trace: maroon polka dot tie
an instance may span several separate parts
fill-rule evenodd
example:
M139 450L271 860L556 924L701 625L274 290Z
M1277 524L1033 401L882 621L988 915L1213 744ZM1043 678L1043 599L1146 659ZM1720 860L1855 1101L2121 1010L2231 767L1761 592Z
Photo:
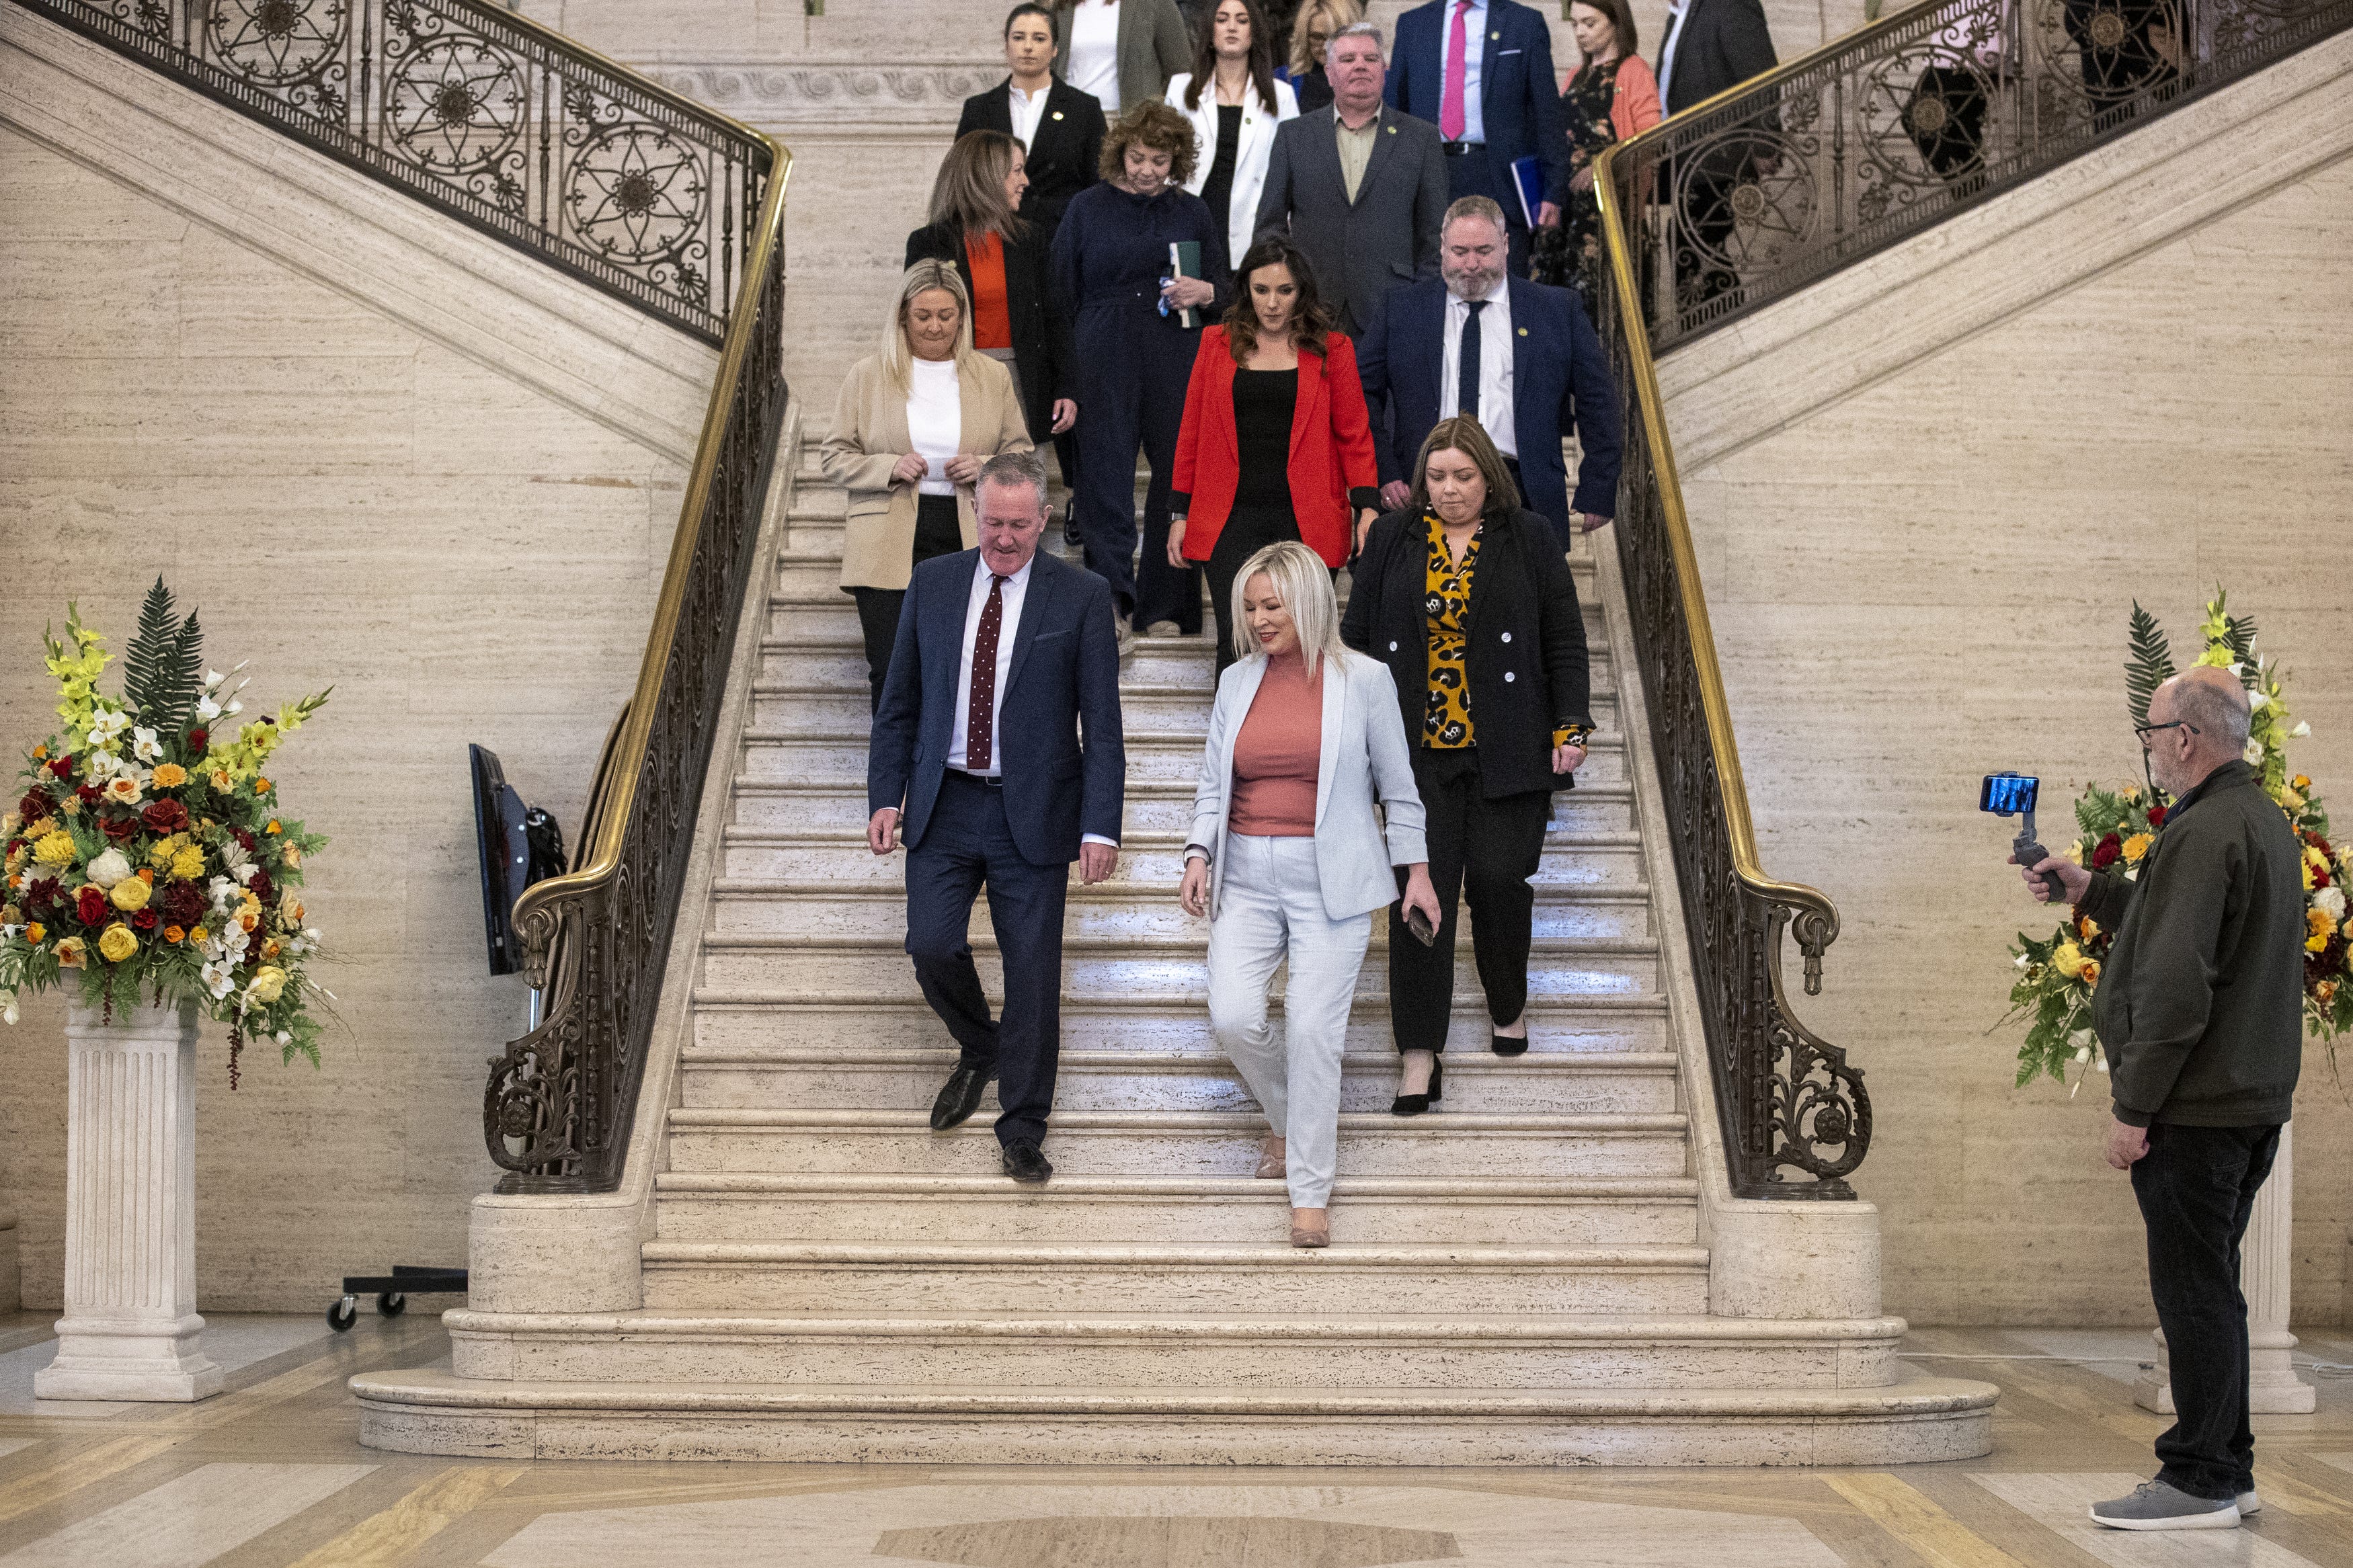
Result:
M994 754L993 729L998 647L1003 616L1002 589L1006 578L992 574L991 586L976 634L967 720L966 771L980 774L990 772Z

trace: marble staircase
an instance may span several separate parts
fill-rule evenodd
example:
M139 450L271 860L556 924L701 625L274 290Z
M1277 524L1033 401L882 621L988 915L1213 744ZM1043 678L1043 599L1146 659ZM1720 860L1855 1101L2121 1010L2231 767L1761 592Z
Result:
M1990 1389L1907 1373L1894 1358L1904 1323L1877 1313L1876 1286L1793 1295L1789 1310L1729 1313L1711 1236L1731 1213L1704 1156L1714 1112L1683 1037L1658 847L1627 740L1607 563L1579 559L1600 731L1578 789L1559 798L1538 883L1530 1053L1509 1062L1484 1051L1483 1008L1464 952L1444 1110L1397 1120L1382 938L1366 962L1349 1039L1331 1249L1291 1249L1282 1184L1250 1177L1262 1121L1208 1032L1203 999L1206 924L1183 916L1173 897L1212 681L1206 638L1145 639L1124 670L1130 779L1123 858L1112 880L1071 889L1053 1182L1026 1190L997 1174L990 1103L965 1128L934 1134L925 1112L955 1050L922 1000L903 949L902 860L878 860L863 847L866 689L853 609L837 586L841 502L804 457L779 517L764 625L742 639L741 728L710 844L673 1067L638 1115L659 1122L635 1253L636 1288L620 1310L563 1310L562 1291L484 1291L446 1319L455 1350L448 1366L356 1378L365 1440L381 1447L449 1453L972 1462L1315 1463L1881 1462L1984 1452ZM984 906L972 932L986 984L998 974ZM1852 1271L1859 1255L1832 1248L1792 1265Z

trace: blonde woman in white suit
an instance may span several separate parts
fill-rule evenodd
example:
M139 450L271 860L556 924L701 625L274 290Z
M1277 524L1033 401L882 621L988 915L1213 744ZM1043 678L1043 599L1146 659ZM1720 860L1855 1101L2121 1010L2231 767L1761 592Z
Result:
M1274 76L1271 30L1256 0L1219 0L1200 19L1192 70L1172 76L1165 98L1192 122L1196 154L1194 172L1185 187L1206 201L1229 237L1229 266L1238 266L1251 242L1278 123L1297 118L1300 111L1293 87Z
M1328 1201L1335 1170L1343 1054L1357 975L1367 948L1373 914L1398 900L1436 925L1438 904L1427 870L1422 813L1394 681L1386 666L1344 647L1329 569L1312 549L1295 541L1271 544L1251 555L1234 579L1236 662L1221 678L1208 729L1179 900L1188 915L1209 917L1208 1005L1212 1030L1271 1123L1257 1175L1288 1178L1293 1246L1329 1245ZM1284 1039L1276 1041L1269 1016L1269 985L1287 958Z

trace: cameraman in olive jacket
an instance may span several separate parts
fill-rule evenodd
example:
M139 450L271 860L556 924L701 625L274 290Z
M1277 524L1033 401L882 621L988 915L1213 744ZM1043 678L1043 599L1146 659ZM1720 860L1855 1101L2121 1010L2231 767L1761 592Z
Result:
M2039 874L2056 871L2078 913L2116 932L2094 996L2094 1024L2111 1068L2114 1117L2105 1151L2110 1165L2129 1170L2147 1230L2151 1293L2166 1336L2178 1422L2155 1442L2161 1473L2129 1497L2094 1505L2090 1517L2109 1527L2142 1530L2229 1528L2255 1509L2248 1405L2246 1307L2238 1284L2240 1243L2291 1109L2302 1059L2304 897L2300 849L2285 817L2244 760L2251 705L2242 682L2224 669L2201 666L2160 685L2139 728L2156 785L2176 797L2134 877L2095 872L2051 858L2022 871L2040 900L2051 898Z

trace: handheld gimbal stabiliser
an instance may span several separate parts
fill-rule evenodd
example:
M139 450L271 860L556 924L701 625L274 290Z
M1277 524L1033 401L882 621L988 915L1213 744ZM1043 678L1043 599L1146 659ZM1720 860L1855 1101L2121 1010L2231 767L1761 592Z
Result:
M2017 864L2030 868L2050 857L2044 847L2037 841L2034 816L2039 792L2039 778L2012 772L1987 774L1981 784L1979 810L2005 817L2016 815L2022 816L2021 829L2013 841L2013 857ZM2064 884L2057 871L2045 871L2041 876L2053 903L2065 901Z

